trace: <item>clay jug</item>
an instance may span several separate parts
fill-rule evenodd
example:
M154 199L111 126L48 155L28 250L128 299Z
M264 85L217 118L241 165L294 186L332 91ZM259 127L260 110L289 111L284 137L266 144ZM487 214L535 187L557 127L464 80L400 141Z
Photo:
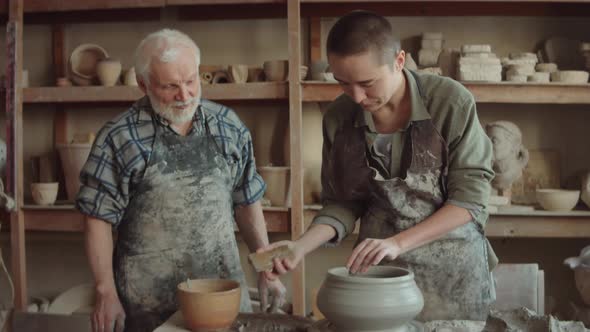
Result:
M121 72L122 66L120 61L110 58L102 60L97 64L97 75L100 81L103 86L114 86L118 82Z
M338 267L329 270L318 294L318 307L324 315L335 327L334 331L410 331L418 323L410 321L421 312L424 304L422 294L414 280L414 273L408 270L391 266L372 266L365 274L350 275L346 267Z
M92 144L59 144L55 147L58 149L65 177L67 197L69 201L74 201L77 195L80 186L79 177L82 169L88 158Z

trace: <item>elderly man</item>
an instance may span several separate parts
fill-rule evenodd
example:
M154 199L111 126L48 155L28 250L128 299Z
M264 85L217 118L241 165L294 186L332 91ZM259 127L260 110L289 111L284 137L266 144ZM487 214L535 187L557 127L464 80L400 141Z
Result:
M462 85L448 78L404 70L405 55L394 35L392 25L384 18L371 12L355 11L339 19L332 28L327 39L328 62L344 93L329 106L323 121L322 197L324 205L305 234L292 244L296 258L275 260L275 272L285 273L296 266L302 257L324 243L336 244L353 231L357 218L361 220L358 242L347 263L350 273L363 273L374 264L394 264L411 269L424 296L425 305L419 320L444 320L453 319L486 320L489 305L495 296L490 270L495 265L495 257L483 232L488 216L486 208L493 171L491 167L492 146L479 122L473 97ZM284 243L278 243L259 251L267 250Z
M75 205L86 217L86 243L91 269L94 276L97 296L93 319L93 331L152 331L177 309L175 297L177 283L189 278L226 278L240 281L242 288L241 311L251 311L244 275L241 268L233 226L234 218L249 249L253 251L269 243L260 201L266 186L256 170L250 133L231 109L201 98L199 75L200 51L196 44L186 35L178 31L165 29L147 36L137 47L135 61L139 86L147 96L138 101L127 111L105 125L98 134L87 162L81 173L81 187ZM258 283L264 308L268 292L273 296L273 309L280 305L286 288L279 282L260 277ZM113 248L112 229L117 229L116 243Z

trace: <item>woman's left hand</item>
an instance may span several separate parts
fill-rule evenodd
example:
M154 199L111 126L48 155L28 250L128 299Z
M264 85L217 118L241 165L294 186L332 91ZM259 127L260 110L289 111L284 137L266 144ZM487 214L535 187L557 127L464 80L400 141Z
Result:
M365 273L369 268L371 266L379 264L383 259L394 260L401 254L401 249L394 237L384 239L375 239L367 238L357 245L350 256L346 265L350 274L361 273Z

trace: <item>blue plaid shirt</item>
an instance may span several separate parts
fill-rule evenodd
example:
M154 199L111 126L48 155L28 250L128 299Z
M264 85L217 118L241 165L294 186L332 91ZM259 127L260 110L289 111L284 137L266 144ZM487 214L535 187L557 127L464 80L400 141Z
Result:
M138 101L127 111L105 124L98 134L92 148L88 159L80 174L81 186L76 201L76 207L83 214L103 220L117 226L123 217L126 208L137 186L141 181L153 148L155 129L152 117L154 113L148 98L144 97ZM231 109L219 104L202 99L200 107L210 129L212 135L220 147L232 173L234 181L232 197L235 205L246 205L254 203L263 196L266 186L256 169L250 132ZM189 135L205 135L206 131L197 111L194 118L193 128ZM156 114L156 125L162 126L166 130L172 130L166 120Z

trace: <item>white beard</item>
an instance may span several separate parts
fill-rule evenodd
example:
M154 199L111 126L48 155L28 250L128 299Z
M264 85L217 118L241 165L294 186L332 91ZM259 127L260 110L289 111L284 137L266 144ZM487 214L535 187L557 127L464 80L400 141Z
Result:
M174 124L182 124L191 121L200 103L201 97L201 92L200 88L197 96L185 102L173 102L169 104L162 104L148 89L147 94L150 100L152 107L156 113L164 118ZM175 107L183 107L180 110Z

